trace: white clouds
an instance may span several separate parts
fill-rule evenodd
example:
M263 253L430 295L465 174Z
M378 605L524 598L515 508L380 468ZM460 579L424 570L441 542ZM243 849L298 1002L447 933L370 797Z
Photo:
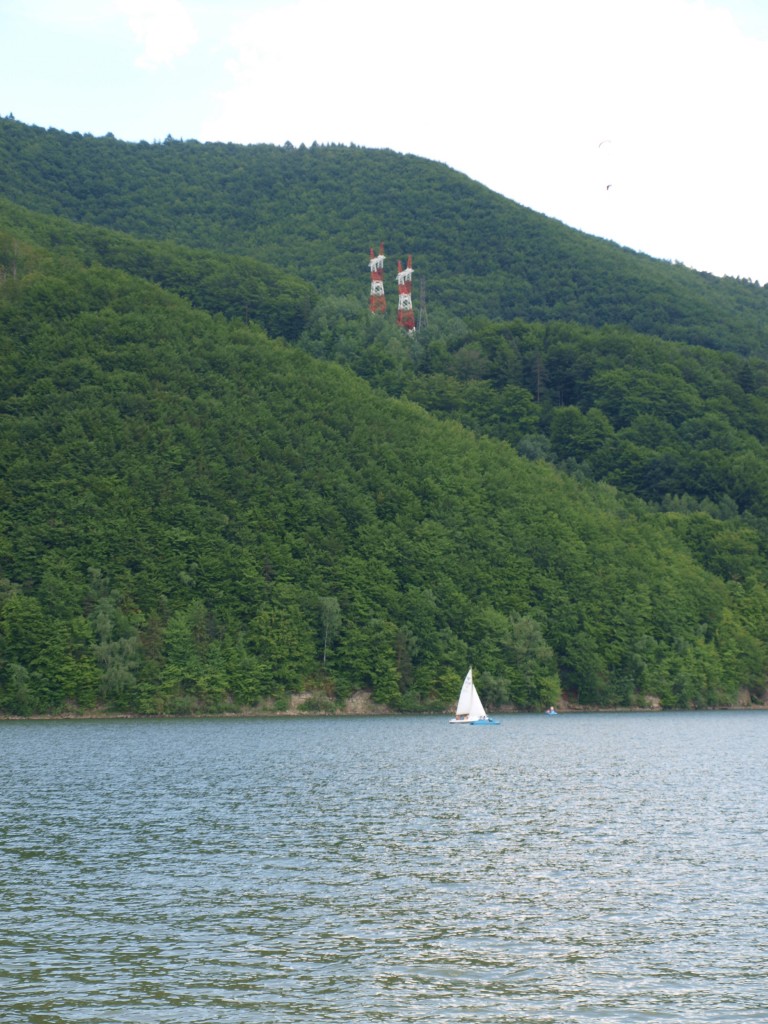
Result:
M18 117L71 130L109 130L126 139L176 137L243 142L349 142L419 154L448 164L517 201L581 229L649 253L711 271L768 280L768 205L763 198L768 139L763 126L768 80L768 20L764 0L510 0L475 0L462 6L431 0L381 6L354 0L74 0L29 0L9 11L0 50L0 93Z
M766 146L761 108L768 84L768 42L747 36L725 4L700 0L580 0L513 0L504 5L484 0L459 8L428 0L386 10L345 0L296 0L253 13L232 33L231 86L219 98L219 112L204 125L204 136L238 141L347 142L392 148L441 160L530 207L626 245L718 273L768 278L768 257L761 252L768 225L762 199ZM603 138L612 138L612 146L597 148Z
M727 8L698 0L580 0L513 0L504 5L482 0L460 8L426 0L388 9L346 0L295 0L255 11L231 29L230 87L219 96L219 111L203 125L203 136L241 142L351 142L415 153L443 161L532 208L636 248L718 272L743 273L750 257L745 244L740 265L737 250L745 235L734 225L754 211L765 154L759 105L768 85L768 44L745 37ZM737 177L750 185L738 195L732 190ZM599 140L610 137L613 144L598 151Z
M129 29L141 47L136 63L141 69L152 69L163 66L170 66L179 58L184 56L198 42L199 34L192 15L180 0L114 0L114 10L125 19Z

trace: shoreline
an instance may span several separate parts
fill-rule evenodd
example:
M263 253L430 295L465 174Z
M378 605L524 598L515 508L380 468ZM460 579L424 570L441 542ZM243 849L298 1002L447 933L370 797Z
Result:
M95 709L73 710L55 713L40 713L28 715L14 715L0 714L0 722L64 721L167 720L235 719L258 718L268 719L283 718L430 717L450 716L452 711L416 711L400 712L385 708L329 711L296 708L284 710L246 708L235 711L174 714L126 712ZM623 707L579 707L571 706L558 709L557 716L599 714L657 714L689 712L755 712L768 711L768 703L746 705L742 704L697 708ZM494 714L511 716L544 715L544 711L522 711L510 708L493 709Z

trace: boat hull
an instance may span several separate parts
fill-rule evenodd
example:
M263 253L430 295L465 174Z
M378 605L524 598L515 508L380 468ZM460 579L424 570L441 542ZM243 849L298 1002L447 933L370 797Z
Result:
M488 719L469 720L451 719L448 724L461 724L475 726L499 725L501 724L498 720Z

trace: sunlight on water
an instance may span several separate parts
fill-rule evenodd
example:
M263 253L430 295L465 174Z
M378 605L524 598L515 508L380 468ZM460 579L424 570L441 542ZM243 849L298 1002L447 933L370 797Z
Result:
M0 1005L9 1024L182 1024L311 1021L569 1024L665 1021L721 1024L765 1021L767 832L762 791L768 771L768 715L744 713L511 717L494 730L448 728L446 718L404 718L0 723L0 899Z

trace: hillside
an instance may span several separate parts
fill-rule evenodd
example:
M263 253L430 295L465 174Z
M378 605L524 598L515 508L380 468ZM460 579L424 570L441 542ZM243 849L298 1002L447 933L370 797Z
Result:
M561 698L601 705L709 706L764 699L768 653L768 365L763 357L766 290L745 282L716 280L580 236L428 161L357 149L128 144L31 128L1 120L0 281L0 711L20 714L97 706L148 713L183 713L288 704L294 694L312 691L307 709L330 710L359 688L398 710L445 709L471 660L488 704L534 710ZM425 329L409 337L387 317L369 316L364 243L398 238L406 193L416 197L409 226L422 231L424 265L439 267ZM472 271L461 280L451 252L472 252ZM579 266L583 286L568 289L563 276Z
M173 243L139 239L123 232L97 228L54 216L37 214L0 198L0 221L4 228L0 241L0 266L5 274L23 273L35 269L47 251L61 251L73 255L87 266L93 263L128 272L144 280L158 284L175 294L189 299L196 307L248 322L255 321L273 336L296 340L305 328L317 298L316 290L301 279L255 259L184 247ZM19 241L23 238L35 243L35 249L26 249Z
M388 151L339 146L288 147L204 144L167 139L163 144L130 143L27 126L8 118L0 120L0 194L27 208L124 231L143 238L166 239L208 250L251 256L302 277L324 295L365 296L367 248L383 240L392 258L413 253L418 277L425 279L430 310L462 317L484 315L493 319L564 320L592 326L618 324L659 337L744 353L768 355L768 287L704 274L641 255L580 233L502 197L441 164Z
M0 291L2 558L0 690L5 711L26 712L106 702L112 707L166 712L233 707L315 686L321 700L342 697L361 685L396 708L445 707L455 695L457 665L475 661L488 702L535 708L558 698L561 686L587 702L632 702L651 692L668 704L732 702L741 686L760 692L764 675L765 592L760 585L730 587L699 566L670 526L603 485L582 484L546 465L525 461L502 442L480 439L459 425L437 421L415 405L378 394L351 373L269 339L261 328L201 311L156 285L17 240L31 269L5 280Z

